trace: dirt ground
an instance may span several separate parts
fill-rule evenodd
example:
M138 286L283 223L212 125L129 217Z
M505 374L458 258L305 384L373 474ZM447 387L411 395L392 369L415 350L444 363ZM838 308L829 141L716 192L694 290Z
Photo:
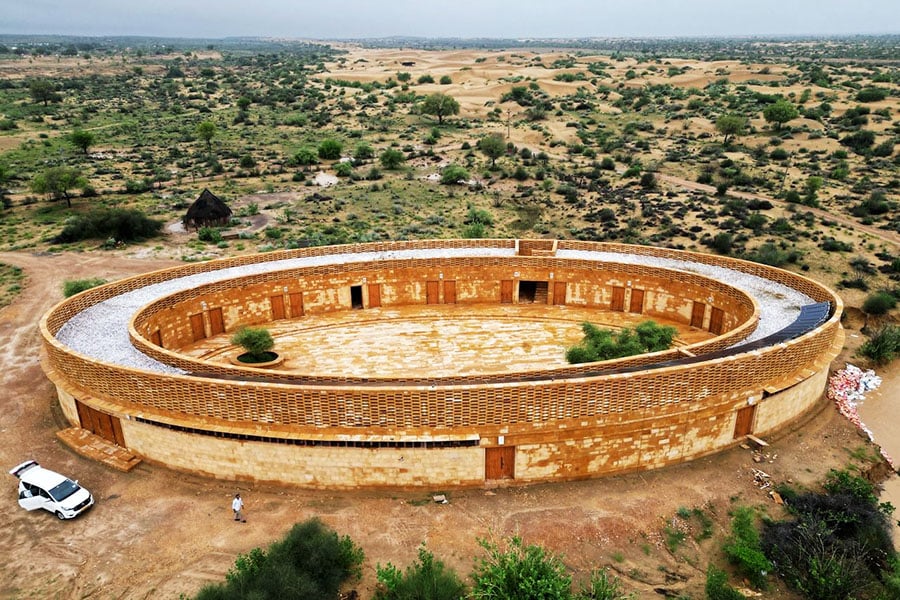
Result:
M60 297L63 280L96 276L113 279L170 265L173 261L126 258L113 253L47 254L1 253L0 262L22 266L28 277L24 291L13 304L0 311L0 346L4 364L0 417L0 464L6 470L29 457L79 480L96 495L97 505L82 517L63 523L47 512L29 513L16 506L15 478L4 474L7 521L0 530L0 598L172 598L196 593L205 582L221 581L238 553L278 540L293 523L317 516L342 535L348 534L366 553L363 579L355 585L362 598L371 598L377 564L409 565L422 543L465 577L481 552L476 538L500 539L516 534L561 555L579 579L595 566L611 566L640 599L682 594L702 598L705 564L717 553L728 522L727 510L736 503L761 504L773 516L781 509L754 482L753 469L762 469L773 481L812 485L831 467L844 466L865 440L824 400L809 418L774 438L761 463L754 462L751 450L739 448L673 468L583 482L515 488L392 492L327 492L209 480L146 464L125 475L79 456L57 441L54 432L66 426L50 384L40 369L38 319ZM716 539L686 542L672 554L663 542L665 526L690 529L696 525L673 518L680 507L699 508L714 518ZM242 525L231 520L230 499L238 490L246 500L248 523ZM449 504L431 503L434 492L447 492ZM793 598L776 587L767 597Z

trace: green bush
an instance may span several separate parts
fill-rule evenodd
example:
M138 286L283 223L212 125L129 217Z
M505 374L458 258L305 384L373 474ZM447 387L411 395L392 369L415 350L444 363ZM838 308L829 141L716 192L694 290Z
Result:
M575 596L576 600L629 600L635 596L632 594L626 594L622 589L621 582L618 577L610 575L608 568L593 571L587 584L581 586L580 592Z
M714 566L710 565L707 570L705 589L707 600L745 600L745 596L736 590L728 584L727 574Z
M805 597L816 600L844 600L855 597L883 598L885 575L895 572L897 556L892 542L890 516L894 508L888 504L879 504L873 484L847 471L831 471L827 476L824 486L827 493L789 493L784 496L794 519L767 524L763 534L762 546L767 557L776 565L782 578Z
M896 306L898 300L891 294L884 291L880 291L869 295L862 304L862 311L869 315L881 315L885 314Z
M218 243L224 240L221 233L217 228L211 227L201 227L198 231L198 238L199 240L211 243Z
M140 241L158 235L162 228L163 223L145 216L142 212L132 209L101 209L93 210L85 214L72 217L66 221L62 231L56 237L52 239L52 243L70 243L87 239L114 239L120 242Z
M727 541L724 550L727 557L750 582L757 589L766 589L766 577L772 570L772 565L761 550L759 535L755 523L754 511L748 507L739 507L734 512L731 527L731 535Z
M249 362L264 362L271 359L270 352L274 345L274 341L268 329L262 328L242 327L235 332L231 338L231 342L236 345L242 346L248 355Z
M92 278L90 279L66 280L63 284L63 295L67 298L84 291L107 283L107 279L97 278Z
M340 159L343 146L339 141L332 139L323 140L318 147L317 153L319 158L325 160L335 160Z
M418 560L406 568L404 573L389 563L384 567L377 565L377 578L380 585L374 595L374 600L459 600L465 597L466 587L455 572L447 567L423 546L419 549Z
M236 600L243 599L264 600L335 600L343 583L360 578L364 553L346 536L340 537L316 518L294 526L282 540L272 544L266 552L256 548L246 555L240 555L226 577L226 583L206 585L196 596L196 600Z
M464 167L454 164L450 164L443 169L441 173L441 183L447 185L458 184L456 183L464 182L469 179L469 172Z
M569 348L566 353L566 361L573 364L606 360L665 350L671 346L677 331L674 327L660 325L649 319L637 325L634 329L623 328L616 334L611 330L599 328L586 321L581 325L585 336L578 345Z
M487 558L481 557L476 559L476 564L471 576L474 583L471 596L480 600L568 600L572 598L571 587L571 578L560 558L546 552L542 547L534 545L525 545L521 538L513 537L507 541L505 550L493 543L480 539L479 543L488 554Z
M857 353L861 356L865 357L880 365L887 364L896 358L900 353L900 326L894 325L885 325L869 335L867 341L858 349Z

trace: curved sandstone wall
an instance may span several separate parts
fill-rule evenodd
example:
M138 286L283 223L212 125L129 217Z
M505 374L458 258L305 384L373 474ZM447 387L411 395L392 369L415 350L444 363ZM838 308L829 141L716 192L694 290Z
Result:
M480 273L480 283L458 293L457 302L481 302L494 296L497 282L507 278L567 281L565 301L607 308L611 287L641 284L646 289L645 306L673 319L691 320L690 305L701 299L725 312L724 333L693 353L722 349L748 336L758 312L752 300L732 287L695 274L636 265L610 264L582 258L560 258L566 252L617 252L719 265L790 286L817 301L831 301L836 310L825 324L799 338L764 349L703 362L617 374L586 376L586 367L534 371L498 380L477 376L431 381L315 381L265 374L266 381L241 379L229 366L203 367L204 376L155 372L98 361L71 350L55 337L66 322L91 305L149 284L226 267L288 258L416 248L516 248L516 240L436 240L305 249L191 265L147 274L91 290L58 304L42 320L46 371L57 386L63 410L72 423L86 426L84 415L93 411L118 422L118 441L149 460L217 477L285 482L313 487L397 487L477 485L496 480L520 483L584 478L681 462L725 448L750 431L764 436L803 414L822 396L828 365L842 345L839 298L824 287L793 273L732 259L655 248L559 241L551 257L538 250L529 256L428 260L415 264L360 263L272 273L245 280L229 280L157 300L136 313L130 326L133 343L163 362L197 374L194 362L178 354L190 316L216 306L238 308L226 326L265 321L271 316L270 294L280 291L289 302L291 293L320 291L364 282L391 285L446 274ZM419 301L416 293L381 295L384 303ZM333 304L310 302L304 309L341 310L346 299L338 298ZM646 356L616 364L649 364L660 359ZM157 330L162 348L149 340ZM708 306L703 326L710 326Z

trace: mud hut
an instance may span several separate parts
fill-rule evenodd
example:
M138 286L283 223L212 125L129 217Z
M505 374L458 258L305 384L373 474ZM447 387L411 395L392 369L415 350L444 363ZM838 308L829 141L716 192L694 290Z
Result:
M205 226L224 226L228 224L233 213L226 203L207 189L204 189L196 201L192 203L182 221L186 229L198 229Z

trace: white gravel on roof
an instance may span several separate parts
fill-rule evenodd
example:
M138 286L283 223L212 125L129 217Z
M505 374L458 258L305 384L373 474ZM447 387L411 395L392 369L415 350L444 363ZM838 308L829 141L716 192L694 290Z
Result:
M56 336L57 340L74 351L102 362L149 371L184 374L183 370L166 365L140 352L131 344L128 334L128 324L133 315L143 306L169 295L210 283L254 274L330 264L344 264L395 259L515 256L514 248L444 248L440 249L418 249L331 255L288 259L227 268L187 276L148 286L116 296L82 311L64 324ZM755 276L720 267L679 260L618 253L567 250L559 250L556 257L649 265L698 273L740 289L755 299L761 308L759 324L749 341L764 337L789 325L799 315L800 306L814 302L808 296L781 284Z

